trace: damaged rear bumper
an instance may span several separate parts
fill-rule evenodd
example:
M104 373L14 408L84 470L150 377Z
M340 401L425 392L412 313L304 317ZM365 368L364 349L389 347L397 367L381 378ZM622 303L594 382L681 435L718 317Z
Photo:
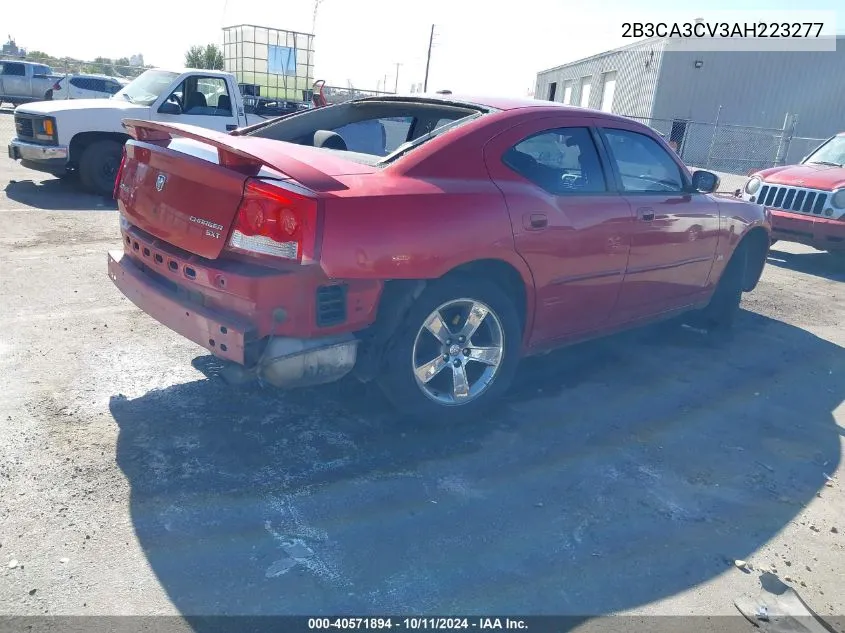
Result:
M334 382L350 372L356 363L358 340L352 333L316 338L270 337L258 338L255 329L248 320L235 318L186 300L146 273L121 251L109 251L108 256L108 275L121 292L139 308L168 328L199 345L218 357L240 365L266 382L282 389Z

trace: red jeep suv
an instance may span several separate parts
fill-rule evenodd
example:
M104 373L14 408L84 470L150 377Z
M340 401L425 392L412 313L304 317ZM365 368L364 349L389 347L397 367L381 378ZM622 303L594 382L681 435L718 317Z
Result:
M739 193L743 199L761 204L772 210L772 238L800 243L839 255L845 255L845 133L840 133L828 140L807 157L799 164L766 169L753 174Z

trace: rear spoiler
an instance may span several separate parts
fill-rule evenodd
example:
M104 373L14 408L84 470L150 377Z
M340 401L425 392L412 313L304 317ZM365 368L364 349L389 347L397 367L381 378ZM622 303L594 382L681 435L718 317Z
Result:
M247 175L254 176L265 166L279 171L315 192L322 193L343 190L348 188L332 177L309 164L292 157L276 154L271 161L261 157L256 147L263 139L236 136L196 126L177 123L165 123L133 119L124 119L123 126L131 137L139 141L157 144L177 138L187 138L217 148L219 161L222 166ZM283 141L271 141L278 144Z

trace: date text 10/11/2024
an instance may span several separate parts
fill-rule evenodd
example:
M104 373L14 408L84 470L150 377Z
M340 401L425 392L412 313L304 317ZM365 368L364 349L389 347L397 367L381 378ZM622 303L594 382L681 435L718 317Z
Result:
M307 624L308 630L331 630L335 629L358 630L380 630L384 629L427 630L528 630L528 624L522 619L487 617L468 618L464 617L404 617L400 618L382 617L369 617L363 618L345 617L343 618L308 618Z

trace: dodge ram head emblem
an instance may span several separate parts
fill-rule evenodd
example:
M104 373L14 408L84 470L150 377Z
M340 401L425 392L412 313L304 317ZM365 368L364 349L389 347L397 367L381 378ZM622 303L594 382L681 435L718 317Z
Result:
M162 191L166 183L167 179L166 175L162 174L159 174L156 180L155 187L158 192Z

